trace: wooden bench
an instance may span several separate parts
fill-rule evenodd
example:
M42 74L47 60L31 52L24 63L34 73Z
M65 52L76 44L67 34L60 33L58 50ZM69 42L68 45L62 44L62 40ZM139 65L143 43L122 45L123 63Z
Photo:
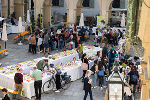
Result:
M6 51L8 51L8 49L4 49L0 51L0 54Z
M18 94L18 92L10 89L6 88L7 89L9 93L14 94ZM0 86L0 89L3 89L5 87Z

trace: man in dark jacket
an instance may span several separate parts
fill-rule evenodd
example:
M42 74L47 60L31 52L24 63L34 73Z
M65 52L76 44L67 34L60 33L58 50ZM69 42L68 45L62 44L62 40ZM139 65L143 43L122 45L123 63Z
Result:
M108 55L108 49L105 43L104 45L103 43L102 48L103 46L102 53L102 58L109 56Z
M85 91L84 100L86 100L88 93L90 94L90 100L93 100L92 91L91 89L92 85L92 80L90 78L92 71L88 70L87 73L87 77L85 77L84 82L84 89Z

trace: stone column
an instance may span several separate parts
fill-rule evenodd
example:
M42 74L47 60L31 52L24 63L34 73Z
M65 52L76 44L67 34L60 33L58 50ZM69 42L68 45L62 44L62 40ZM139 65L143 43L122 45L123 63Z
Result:
M8 15L8 0L1 0L2 8L2 17L6 18ZM10 13L11 15L14 11L14 0L10 0Z
M48 27L50 23L51 26L51 5L44 5L43 10L43 23L44 27Z
M41 14L43 15L42 9L43 7L44 0L34 0L34 17L36 22L38 18L38 15Z
M109 16L109 9L111 4L113 0L98 0L100 7L100 16L104 16L105 20L105 23L108 24Z
M76 23L76 19L77 13L76 14L77 8L77 4L80 3L80 0L66 0L67 6L67 23L70 24L75 24Z
M14 7L15 5L14 10L15 14L17 19L19 20L19 17L22 17L22 20L24 20L24 2L15 2Z

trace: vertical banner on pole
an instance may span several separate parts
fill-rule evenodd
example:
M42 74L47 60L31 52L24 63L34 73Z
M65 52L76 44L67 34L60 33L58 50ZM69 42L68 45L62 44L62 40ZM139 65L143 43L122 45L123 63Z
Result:
M104 16L97 16L97 27L103 28L101 27L103 27L105 23L104 18Z

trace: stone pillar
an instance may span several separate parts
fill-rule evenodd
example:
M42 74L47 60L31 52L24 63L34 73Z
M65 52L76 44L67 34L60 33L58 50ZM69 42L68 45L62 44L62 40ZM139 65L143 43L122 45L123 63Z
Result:
M67 9L67 23L70 24L75 24L76 22L76 9Z
M50 23L51 26L51 5L44 5L43 10L43 23L44 27L48 27Z
M76 14L77 10L77 4L80 3L80 0L66 0L67 6L67 23L70 24L75 24L76 23L76 19L77 13Z
M34 17L36 22L38 18L38 15L41 14L43 15L42 9L43 7L44 0L34 0Z
M1 0L2 8L2 17L6 18L8 15L8 0ZM14 0L10 0L10 13L11 15L14 11Z
M22 20L24 20L24 4L23 0L19 1L17 3L17 0L14 4L14 11L17 19L19 20L19 17L22 17ZM22 1L22 2L21 3L21 1Z
M98 0L100 7L100 16L104 16L106 24L108 24L109 16L109 12L110 8L109 10L111 4L113 0Z

